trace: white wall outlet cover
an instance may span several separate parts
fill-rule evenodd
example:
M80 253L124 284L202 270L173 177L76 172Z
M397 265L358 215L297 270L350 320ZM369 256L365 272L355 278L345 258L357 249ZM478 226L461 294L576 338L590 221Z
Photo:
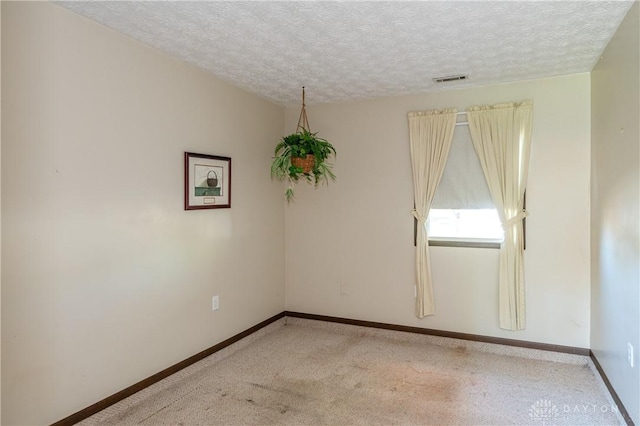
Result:
M218 297L217 295L212 297L212 310L215 311L219 309L219 295Z
M349 289L348 284L344 283L342 283L340 288L342 296L343 295L348 295L349 293Z

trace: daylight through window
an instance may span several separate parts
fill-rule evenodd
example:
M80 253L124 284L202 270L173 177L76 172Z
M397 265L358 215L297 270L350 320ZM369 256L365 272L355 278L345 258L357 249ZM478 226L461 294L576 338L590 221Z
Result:
M499 244L503 239L503 231L498 214L493 203L480 163L472 143L468 125L460 123L455 129L452 145L444 172L433 201L426 226L430 244L458 246L458 245L500 248ZM458 119L465 120L467 116L460 114Z
M428 220L426 225L428 234L430 240L449 241L482 242L492 242L497 243L502 242L504 235L498 214L495 209L431 209Z

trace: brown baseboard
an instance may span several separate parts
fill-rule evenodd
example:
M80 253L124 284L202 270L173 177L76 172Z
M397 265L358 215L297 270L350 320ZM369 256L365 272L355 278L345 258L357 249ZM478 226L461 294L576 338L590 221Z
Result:
M590 350L585 348L558 345L503 338L447 331L391 324L319 315L296 312L285 311L285 316L352 325L389 330L413 333L451 338L519 347L572 354L586 356L590 356Z
M582 348L494 337L406 326L344 318L287 311L284 311L252 327L159 372L55 423L51 426L69 426L77 423L163 379L189 366L250 335L264 327L286 316L292 317L352 325L389 330L429 335L474 341L565 353L588 356L592 359L620 412L629 426L634 426L633 422L609 381L592 351Z
M611 384L594 354L590 349L518 340L446 331L406 326L375 322L320 315L296 312L285 311L285 316L351 325L397 331L444 337L512 346L549 351L580 355L590 357L603 380L613 399L628 426L635 426L633 421Z
M609 380L592 350L589 355L604 383L611 395L620 413L623 417L628 426L634 426L634 423L625 407L615 391Z
M126 398L155 383L183 369L244 338L285 316L284 311L250 328L192 356L159 372L120 391L104 399L53 424L52 426L68 426L73 425Z

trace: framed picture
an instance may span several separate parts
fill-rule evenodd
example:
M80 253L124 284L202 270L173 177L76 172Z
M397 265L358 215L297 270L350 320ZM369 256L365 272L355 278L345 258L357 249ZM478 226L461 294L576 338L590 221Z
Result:
M222 208L231 208L231 158L218 156L185 152L184 160L185 162L185 210Z

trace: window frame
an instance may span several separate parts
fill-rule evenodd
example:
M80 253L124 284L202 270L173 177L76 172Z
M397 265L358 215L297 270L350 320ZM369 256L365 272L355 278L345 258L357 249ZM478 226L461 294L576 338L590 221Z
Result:
M437 238L433 239L428 239L427 246L442 247L455 247L472 248L495 249L500 249L501 245L501 242L486 240L475 240L472 238L466 239L456 238L440 239ZM526 251L526 216L523 220L523 247ZM414 218L414 246L417 246L417 230L418 222L416 218ZM525 189L523 204L524 211L526 210L527 193Z

